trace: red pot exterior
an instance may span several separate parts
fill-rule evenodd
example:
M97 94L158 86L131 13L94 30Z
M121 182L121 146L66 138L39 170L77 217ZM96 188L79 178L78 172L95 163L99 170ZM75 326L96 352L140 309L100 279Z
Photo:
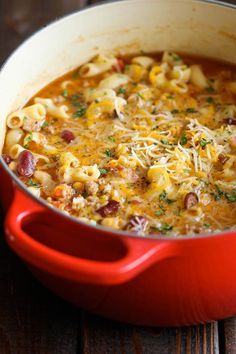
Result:
M57 294L75 305L100 315L117 320L140 325L163 326L190 325L228 317L236 314L236 260L235 256L236 244L236 236L233 232L215 236L169 240L139 238L104 232L98 229L76 223L69 219L38 204L29 196L17 189L17 207L12 205L6 219L6 238L9 245L26 263L39 280ZM23 228L24 234L31 234L26 237L20 232L22 226L13 234L14 226L22 223L23 218L26 225ZM73 260L70 271L64 257L65 253ZM19 206L22 211L19 215L24 215L22 219L14 214ZM51 257L51 253L56 250L58 258ZM36 217L31 218L35 210L40 210Z
M180 246L180 255L174 259L164 261L160 264L154 265L132 280L117 286L99 286L84 283L67 281L67 279L59 278L31 267L32 271L46 286L65 299L78 306L100 315L117 320L134 324L153 326L168 326L191 325L221 319L235 315L236 311L235 256L232 251L236 244L235 235L231 237L224 236L215 242L209 242L205 239L191 244L186 243Z

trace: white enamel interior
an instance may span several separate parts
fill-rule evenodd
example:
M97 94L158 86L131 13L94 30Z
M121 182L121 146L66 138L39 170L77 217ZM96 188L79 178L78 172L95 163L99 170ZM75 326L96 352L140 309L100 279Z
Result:
M1 70L0 75L0 152L4 141L6 116L12 111L21 106L40 89L51 81L86 61L97 53L102 52L136 53L142 49L148 52L152 51L172 50L212 57L236 63L236 10L231 7L208 2L189 0L129 0L97 6L68 16L48 26L34 35L16 50Z

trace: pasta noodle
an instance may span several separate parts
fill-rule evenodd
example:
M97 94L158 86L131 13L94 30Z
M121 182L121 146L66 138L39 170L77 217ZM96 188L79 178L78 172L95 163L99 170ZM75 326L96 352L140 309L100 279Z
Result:
M30 119L36 121L40 121L44 119L46 114L46 111L43 105L39 104L34 104L23 109L12 113L7 117L7 123L8 127L12 129L16 129L22 127L25 119Z
M24 135L24 133L22 129L9 129L7 133L5 143L8 149L9 147L9 149L14 145L20 143Z
M35 102L40 104L44 106L48 114L49 114L53 117L61 119L66 119L70 116L67 114L68 108L66 105L62 105L58 107L57 107L51 99L46 98L46 99L38 97L36 97L35 100Z
M117 64L117 60L114 58L109 58L102 55L98 55L91 63L88 63L82 66L81 67L79 71L80 75L83 77L91 77L105 72L112 68L112 66Z

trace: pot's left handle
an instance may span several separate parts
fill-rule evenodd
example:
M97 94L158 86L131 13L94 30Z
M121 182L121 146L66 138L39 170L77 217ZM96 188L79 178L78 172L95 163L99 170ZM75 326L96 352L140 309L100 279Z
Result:
M27 218L31 218L34 213L34 216L44 215L50 211L28 197L21 191L16 188L14 201L8 212L5 222L5 229L8 243L15 252L30 264L47 272L72 280L101 285L116 285L133 279L150 266L176 255L176 250L175 243L166 241L162 241L142 240L130 237L121 237L120 239L126 251L119 260L107 261L93 260L77 257L58 251L47 246L32 238L22 227ZM53 224L52 227L57 228Z

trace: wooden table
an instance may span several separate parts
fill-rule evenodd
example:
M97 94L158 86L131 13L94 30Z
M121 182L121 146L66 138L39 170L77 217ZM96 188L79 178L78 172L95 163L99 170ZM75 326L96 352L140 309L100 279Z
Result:
M76 354L80 353L93 354L153 354L194 353L198 354L221 353L236 354L236 319L230 319L205 325L183 328L157 329L137 327L118 323L100 318L76 309L70 305L58 298L46 289L36 280L32 276L22 263L7 247L2 237L0 241L0 354ZM11 50L19 44L22 40L39 27L57 17L76 10L90 2L82 0L0 0L0 64ZM1 223L3 218L0 215Z

